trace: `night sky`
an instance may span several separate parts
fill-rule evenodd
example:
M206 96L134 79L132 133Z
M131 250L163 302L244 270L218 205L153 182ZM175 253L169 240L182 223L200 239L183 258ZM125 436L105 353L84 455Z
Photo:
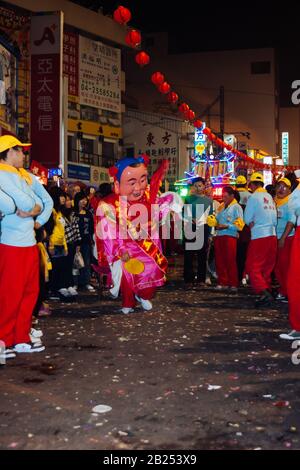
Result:
M274 1L265 0L257 1L224 2L208 0L200 0L191 2L181 2L178 6L172 1L127 0L123 2L100 0L72 0L76 3L95 10L102 7L104 14L111 15L116 7L120 4L129 8L133 17L130 25L139 28L143 32L166 31L170 32L170 42L171 52L193 52L205 50L227 49L261 47L293 47L300 43L299 25L300 7L289 1L276 5Z
M279 94L281 106L291 106L291 83L295 80L300 78L300 2L296 5L289 0L277 4L274 0L246 1L224 1L202 0L182 2L178 6L175 1L153 0L125 0L124 2L100 0L71 0L76 3L96 11L102 7L103 14L111 16L119 4L129 8L132 13L132 19L128 26L139 28L142 33L161 32L169 32L169 53L184 53L206 51L271 47L276 49L276 55L278 71Z

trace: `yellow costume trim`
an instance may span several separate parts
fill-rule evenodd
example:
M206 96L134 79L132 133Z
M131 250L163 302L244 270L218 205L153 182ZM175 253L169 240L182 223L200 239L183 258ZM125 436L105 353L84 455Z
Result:
M242 231L245 225L244 221L242 220L244 219L238 218L232 223L237 227L238 231Z
M131 258L131 259L127 261L124 265L124 268L131 274L140 274L144 271L145 267L143 262L142 262L136 258Z
M262 193L267 193L267 191L263 188L258 188L255 192L259 193L264 192Z
M225 205L224 201L223 203L221 203L218 209L218 213L222 211L223 209L224 211ZM226 209L230 207L235 204L238 204L237 200L235 198L227 207Z
M14 173L16 174L27 182L27 184L32 185L32 178L30 174L24 169L22 168L18 169L14 167L11 165L0 163L0 171L5 171L10 173Z
M290 195L289 195L282 199L278 199L280 198L275 197L275 200L274 198L277 207L280 207L288 203L289 199L290 199Z

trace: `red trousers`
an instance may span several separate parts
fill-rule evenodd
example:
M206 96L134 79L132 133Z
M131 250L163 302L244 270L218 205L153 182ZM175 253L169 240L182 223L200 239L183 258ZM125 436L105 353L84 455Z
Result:
M292 246L290 260L288 276L287 283L287 289L289 304L289 318L292 329L300 331L300 227L297 227L296 232Z
M31 327L32 314L38 297L39 289L39 255L37 246L29 247L16 247L0 244L0 340L4 341L6 347L10 347L16 344L23 343L27 343L30 341L29 334Z
M216 236L214 240L215 256L216 270L218 278L218 284L223 286L234 287L238 287L238 272L236 260L237 244L237 238L229 236L223 235L225 236Z
M152 288L140 289L139 291L135 292L133 291L131 286L128 283L126 277L122 274L121 284L122 306L122 307L127 308L131 308L135 307L136 303L135 295L145 300L149 300L153 298L156 291L156 288Z
M276 263L277 249L277 240L276 236L271 236L252 240L251 240L248 248L246 266L246 272L249 275L251 286L257 295L263 292L262 291L271 289L271 275L274 269Z
M289 271L289 268L291 253L292 246L294 238L295 237L291 236L286 238L285 243L283 248L278 247L277 256L277 260L275 268L275 272L276 278L279 283L280 287L279 291L282 295L287 296L287 279Z

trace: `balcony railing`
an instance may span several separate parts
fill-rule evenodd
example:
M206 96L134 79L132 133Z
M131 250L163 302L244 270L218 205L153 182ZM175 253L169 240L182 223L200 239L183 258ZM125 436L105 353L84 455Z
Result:
M91 153L86 152L77 150L73 148L70 155L70 151L68 155L68 160L69 162L80 163L88 165L96 166L101 167L108 168L114 165L117 160L115 157L113 157Z

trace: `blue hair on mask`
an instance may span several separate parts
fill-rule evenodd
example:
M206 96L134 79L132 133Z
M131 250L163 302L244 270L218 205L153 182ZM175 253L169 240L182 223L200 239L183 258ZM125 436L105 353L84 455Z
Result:
M115 167L112 167L117 169L116 178L119 182L120 182L123 171L129 166L131 166L137 164L137 163L146 164L146 163L143 156L139 156L137 157L127 157L122 159L117 162L116 161Z

